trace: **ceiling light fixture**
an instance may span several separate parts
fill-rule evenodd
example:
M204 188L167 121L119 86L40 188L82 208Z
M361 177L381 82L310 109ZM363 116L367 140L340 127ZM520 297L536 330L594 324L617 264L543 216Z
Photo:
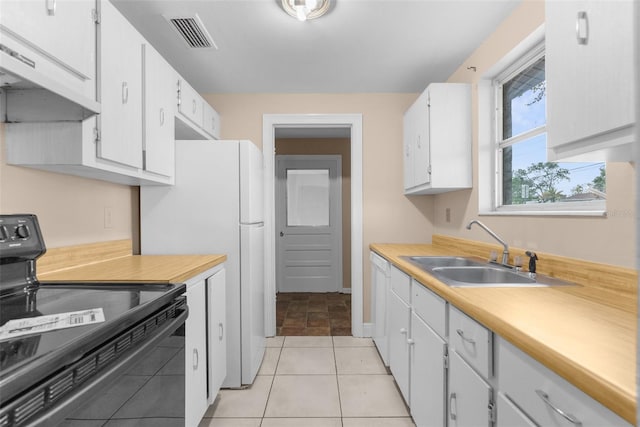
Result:
M330 7L331 0L281 0L283 9L290 15L301 21L304 21L317 18L327 13Z

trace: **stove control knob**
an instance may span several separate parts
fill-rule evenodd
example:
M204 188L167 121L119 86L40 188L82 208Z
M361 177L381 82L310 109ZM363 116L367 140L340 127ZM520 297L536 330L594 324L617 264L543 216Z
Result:
M7 231L5 226L0 226L0 241L3 241L7 239L8 237Z
M30 234L28 229L26 225L22 224L19 224L15 229L15 237L23 239L28 238Z

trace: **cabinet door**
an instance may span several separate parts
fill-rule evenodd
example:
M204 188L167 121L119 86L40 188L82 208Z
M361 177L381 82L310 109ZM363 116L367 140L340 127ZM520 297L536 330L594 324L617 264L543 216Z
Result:
M3 0L1 5L0 24L38 50L43 51L49 56L68 67L85 78L94 79L95 75L95 22L91 12L96 6L95 1L59 0Z
M414 186L423 185L431 182L430 133L430 93L427 89L418 99L416 104L417 110L417 114L416 129L417 133L414 138L414 149L413 153L414 171Z
M468 426L473 427L486 426L490 426L492 422L489 409L492 395L492 388L467 364L463 360L455 351L451 351L449 355L450 364L449 373L448 417L450 427L459 427Z
M550 159L562 159L562 153L573 154L597 149L609 142L615 145L617 137L632 136L631 125L634 121L634 42L634 2L630 0L612 1L583 0L579 1L546 1L546 67L547 89L547 141ZM564 147L574 142L580 147Z
M385 366L389 366L388 341L387 304L389 281L389 262L371 251L370 259L371 257L372 293L372 318L374 322L373 329L373 339Z
M226 348L226 287L225 270L223 269L207 279L207 284L209 292L208 298L209 330L209 354L208 358L209 370L209 403L212 404L226 376L227 371Z
M187 303L189 311L189 315L186 321L185 346L185 422L185 426L197 426L208 407L207 394L207 359L206 336L206 310L205 281L201 280L187 286Z
M189 120L202 129L204 120L203 111L204 102L201 97L184 79L180 79L179 82L178 110L181 115Z
M98 149L98 156L103 159L138 168L142 168L142 50L143 38L135 29L115 8L108 0L101 0L100 50L101 66L100 78L102 113L100 117L100 139Z
M404 164L404 188L406 190L414 186L415 181L414 176L414 147L418 132L417 127L418 115L417 108L414 103L405 113L403 120L403 136Z
M151 172L167 176L172 176L174 172L175 116L175 74L173 69L155 49L149 44L143 45L144 68L144 169Z
M425 324L414 312L411 321L411 333L412 343L410 353L410 404L411 414L417 426L446 426L446 421L445 415L446 411L446 373L445 366L446 342Z
M205 101L203 101L203 129L211 136L216 139L220 139L220 117L216 110L212 107Z
M395 293L391 291L388 298L389 309L389 354L390 368L394 378L406 402L409 402L409 346L408 342L409 334L410 312L410 307L401 300Z

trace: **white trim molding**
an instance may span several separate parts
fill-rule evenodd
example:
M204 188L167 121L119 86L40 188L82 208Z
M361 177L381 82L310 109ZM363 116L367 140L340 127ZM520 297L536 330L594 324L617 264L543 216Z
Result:
M263 138L262 142L264 161L264 177L265 265L265 332L267 336L276 336L275 302L276 298L275 206L275 129L280 128L349 128L351 136L351 266L352 318L352 335L356 337L364 337L363 310L363 218L362 194L363 190L362 163L362 114L263 114Z

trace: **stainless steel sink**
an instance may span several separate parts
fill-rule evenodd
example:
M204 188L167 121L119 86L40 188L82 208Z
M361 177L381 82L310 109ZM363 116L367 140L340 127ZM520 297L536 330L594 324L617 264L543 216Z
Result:
M426 272L431 274L447 285L453 287L537 287L560 286L575 286L575 284L539 274L533 279L525 272L517 272L507 267L502 265L465 257L445 256L403 256L402 258L412 263Z
M453 267L476 266L480 266L484 264L482 262L463 257L445 256L415 256L411 257L401 257L423 268L431 269L439 267Z
M487 266L468 266L466 267L439 267L431 269L433 273L451 286L520 286L524 285L531 286L546 286L539 283L534 279L522 274L511 271L504 268Z

